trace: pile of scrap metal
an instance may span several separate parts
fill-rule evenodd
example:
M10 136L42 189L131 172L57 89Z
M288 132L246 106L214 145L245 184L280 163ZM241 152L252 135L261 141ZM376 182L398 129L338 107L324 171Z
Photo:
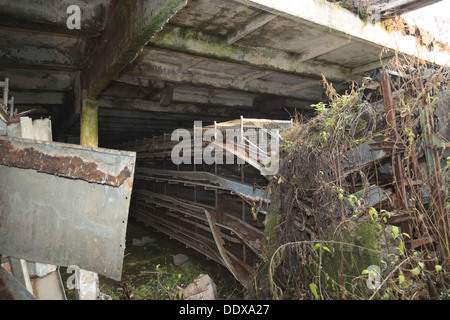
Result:
M421 97L417 114L404 115L394 101L394 96L400 96L392 83L406 82L411 81L410 76L387 70L377 70L367 79L372 81L373 91L382 93L382 101L373 101L384 108L383 113L386 120L387 128L382 135L372 141L360 145L348 152L346 161L343 162L342 167L346 177L353 185L358 184L362 185L362 172L368 179L371 187L359 191L355 194L358 198L365 194L363 204L368 208L373 207L378 209L385 208L390 208L393 213L388 220L388 224L398 226L408 237L404 238L405 249L418 249L434 242L437 236L426 224L417 220L417 215L413 212L419 212L425 216L429 215L425 208L431 203L434 210L444 217L448 215L446 188L442 176L450 155L450 131L449 120L450 110L449 91L440 91L436 98L437 107L433 107L427 102L423 91ZM407 133L405 116L411 120L415 116L420 129L420 135L411 133L405 138L405 132ZM431 70L424 70L422 77L414 81L419 83L428 81L426 74L430 74ZM445 227L447 234L450 230L447 220ZM423 140L415 140L418 136L423 136Z
M175 133L131 142L116 146L121 149L135 151L137 155L137 165L131 202L130 215L192 248L224 266L230 271L241 284L247 286L262 249L265 216L268 203L263 190L268 181L264 177L265 169L270 166L267 159L277 161L278 153L279 133L291 129L293 121L282 121L255 119L245 119L241 119L183 131L190 139L181 141L187 147L182 151L189 154L183 163L174 164L173 154L180 142ZM196 160L196 156L205 156L209 148L215 148L215 152L224 151L220 158L214 155L215 161L207 163L201 159ZM230 139L230 133L235 134L236 139Z
M135 153L80 146L52 141L51 121L47 119L32 119L14 111L6 89L0 109L0 179L1 183L0 194L0 299L66 299L59 271L60 266L71 267L76 273L70 278L81 299L95 299L101 296L95 279L89 283L81 277L89 274L101 274L116 280L121 279L128 211L134 174ZM8 80L1 83L7 88ZM88 294L85 288L92 288Z

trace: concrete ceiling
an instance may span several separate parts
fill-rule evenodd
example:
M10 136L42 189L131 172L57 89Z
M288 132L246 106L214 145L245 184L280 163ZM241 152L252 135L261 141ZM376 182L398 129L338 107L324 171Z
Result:
M420 55L425 59L438 64L447 64L450 55L436 46L431 49L419 46L415 38L395 31L388 32L378 23L363 22L353 13L335 4L322 0L303 1L297 5L287 0L152 0L135 1L115 0L66 0L50 2L41 0L19 1L6 0L0 2L0 79L10 78L10 92L19 111L34 109L33 117L51 116L56 138L63 141L75 141L79 135L79 116L83 99L96 99L99 106L99 145L106 146L115 142L168 132L181 127L191 127L196 119L208 124L215 120L224 121L242 116L250 117L287 119L294 110L310 112L310 104L323 100L322 74L338 88L344 88L352 80L358 81L380 65L380 61L392 57L396 48L408 55ZM77 5L82 9L81 29L68 30L66 22L70 15L66 12L68 5Z

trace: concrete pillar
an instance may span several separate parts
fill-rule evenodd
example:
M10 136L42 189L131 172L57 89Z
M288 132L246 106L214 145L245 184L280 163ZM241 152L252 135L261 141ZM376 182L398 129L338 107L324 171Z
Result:
M82 105L81 115L80 144L84 146L94 147L98 147L98 101L91 99L84 99Z
M91 99L84 99L82 102L81 114L80 143L81 145L91 147L98 147L98 101ZM82 300L96 300L99 296L98 274L90 271L79 269L79 286L75 291L77 299Z

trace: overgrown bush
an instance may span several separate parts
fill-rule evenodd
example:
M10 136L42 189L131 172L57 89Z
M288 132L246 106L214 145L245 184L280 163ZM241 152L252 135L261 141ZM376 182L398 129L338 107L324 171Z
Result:
M449 90L448 70L431 67L420 61L397 56L384 68L392 71L391 83L396 125L386 122L385 108L378 108L383 98L381 87L369 90L366 86L353 84L347 92L340 94L323 78L329 100L313 105L317 116L307 121L299 118L292 130L284 135L285 144L281 149L279 173L271 178L268 188L271 204L266 220L266 238L260 266L249 294L251 298L302 299L387 299L448 298L450 265L449 261L449 165L442 162L442 146L432 146L436 130L433 118L435 108ZM402 200L403 208L392 198L375 208L367 206L353 194L374 184L399 194L399 181L381 181L377 173L377 162L361 168L350 175L345 174L342 165L349 151L357 145L377 138L393 144L392 154L400 154L402 174L407 197ZM410 225L409 233L390 223L391 218L404 214ZM413 243L423 240L433 236L432 241L412 247ZM428 191L430 201L422 201L423 191ZM393 252L388 252L391 241L395 243Z

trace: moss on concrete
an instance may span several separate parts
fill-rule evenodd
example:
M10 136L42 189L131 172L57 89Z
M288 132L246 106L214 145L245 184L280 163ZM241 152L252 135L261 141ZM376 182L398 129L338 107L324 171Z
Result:
M361 220L356 222L354 230L343 229L339 232L337 237L333 234L330 240L341 242L329 246L331 253L325 252L323 254L322 266L323 270L322 278L327 285L330 292L335 292L339 297L360 298L364 298L371 292L366 285L366 278L368 277L363 275L363 271L368 269L372 265L381 266L380 245L381 238L376 223L369 220Z
M89 98L96 98L109 83L115 77L128 65L135 60L144 47L156 33L158 33L171 17L180 9L186 5L186 0L168 0L157 12L146 20L145 16L143 17L133 17L136 18L142 18L143 27L139 33L132 39L124 38L126 42L130 42L121 50L115 61L113 61L103 77L96 83L89 95ZM133 19L132 8L133 1L128 1L121 7L119 12L117 13L119 21L128 21L130 18ZM121 30L124 32L127 30Z
M80 144L84 146L93 147L98 147L98 105L97 101L89 99L84 99L81 114L81 125Z
M274 253L278 246L277 244L276 231L277 226L278 228L281 211L281 204L280 195L278 195L271 203L270 207L267 213L265 221L264 242L261 257L264 262L268 262Z

